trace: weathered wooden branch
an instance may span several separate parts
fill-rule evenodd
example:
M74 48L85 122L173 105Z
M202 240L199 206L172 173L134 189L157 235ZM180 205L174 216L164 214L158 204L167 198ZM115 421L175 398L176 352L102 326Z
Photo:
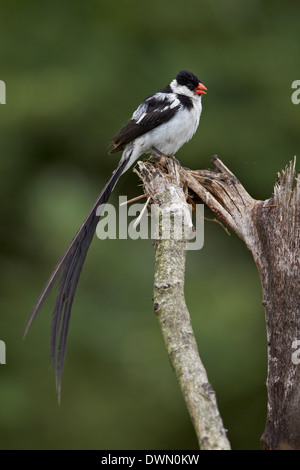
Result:
M215 169L192 171L175 165L178 182L185 192L188 202L203 202L217 215L220 220L234 231L244 242L252 254L261 278L266 321L268 345L268 376L267 380L268 408L266 426L262 438L262 443L265 449L300 449L300 366L296 349L300 344L300 181L295 175L296 159L278 176L273 195L267 201L260 201L252 198L233 174L217 157L212 157ZM160 172L167 181L170 177L170 169L166 158L162 158L159 163L151 164L146 162L145 167L154 166L156 172ZM156 173L148 171L149 183ZM145 181L140 166L140 174L146 187ZM164 282L168 283L168 278Z
M159 321L171 364L177 376L198 440L200 448L204 450L229 450L230 447L217 405L215 394L208 380L206 372L199 356L198 350L184 296L184 283L186 248L188 237L192 229L191 215L187 205L184 192L180 186L179 167L172 161L166 161L168 169L168 175L157 167L142 162L138 163L139 169L138 173L144 184L145 191L151 198L151 202L158 205L160 209L159 226L158 235L154 243L155 249L155 272L153 301L154 309ZM164 224L171 222L167 230Z
M262 438L262 443L265 449L278 449L283 448L300 449L300 369L297 361L293 361L295 345L300 338L300 188L299 179L295 177L295 169L296 159L278 176L272 197L264 202L252 199L237 179L218 159L214 157L215 171L187 172L187 183L192 189L219 217L222 221L234 230L245 243L252 254L260 275L262 285L268 341L268 376L267 380L268 400L268 412L266 426Z

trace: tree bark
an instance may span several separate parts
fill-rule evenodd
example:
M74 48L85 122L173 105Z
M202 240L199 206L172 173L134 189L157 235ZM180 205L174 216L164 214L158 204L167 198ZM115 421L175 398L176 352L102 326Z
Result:
M266 426L261 440L265 449L300 449L300 370L295 349L300 343L300 199L300 179L295 177L296 158L281 174L277 174L277 180L272 197L264 202L252 199L233 174L216 158L212 158L217 170L193 172L187 178L193 190L218 215L221 220L237 233L251 252L258 269L262 285L268 344L268 376L267 380L268 402L268 410Z
M184 192L180 186L178 168L172 160L167 162L168 170L168 176L153 166L139 162L139 175L144 183L145 191L151 199L152 204L156 204L160 208L159 227L157 237L154 243L155 251L155 268L153 300L154 304L154 311L158 318L170 361L178 379L198 440L201 450L229 450L230 446L217 405L215 394L210 384L204 367L199 356L198 350L184 296L184 282L186 251L186 245L193 226L190 212L187 205Z
M300 181L295 175L296 158L280 175L278 173L273 195L267 201L260 201L252 198L234 175L217 157L212 157L215 170L203 170L193 171L176 166L179 184L183 188L188 202L196 203L203 202L217 215L220 220L234 231L244 242L251 253L258 269L262 285L268 344L268 374L267 381L268 407L266 425L261 441L264 449L300 449L300 366L300 285ZM162 158L159 163L154 164L156 171L160 171L166 179L170 177L166 158Z

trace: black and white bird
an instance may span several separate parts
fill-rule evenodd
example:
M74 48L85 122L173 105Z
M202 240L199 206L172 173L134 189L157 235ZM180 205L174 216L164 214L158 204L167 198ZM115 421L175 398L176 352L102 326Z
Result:
M25 336L54 284L58 281L58 292L52 318L51 337L51 358L54 363L58 393L60 394L61 383L66 347L67 335L72 306L81 271L101 214L97 210L98 206L104 207L110 195L121 175L143 154L152 153L154 148L163 154L172 156L180 149L182 145L190 140L197 130L202 109L201 100L201 95L206 94L206 88L192 71L183 70L178 73L176 77L168 86L149 96L142 102L133 114L131 120L113 137L112 142L114 147L109 153L113 153L123 150L122 156L116 169L97 199L90 212L56 266L46 284L36 304L30 317L25 332Z

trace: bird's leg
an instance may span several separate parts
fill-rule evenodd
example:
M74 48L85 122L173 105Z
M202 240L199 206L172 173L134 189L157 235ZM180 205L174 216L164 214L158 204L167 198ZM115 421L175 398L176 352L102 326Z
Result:
M158 149L154 146L151 147L154 152L155 152L156 156L157 156L161 157L165 155L166 154L164 154Z
M161 157L165 156L164 155L161 151L156 148L156 147L153 146L151 147L154 153L151 154L151 158L152 158L157 161L160 161Z

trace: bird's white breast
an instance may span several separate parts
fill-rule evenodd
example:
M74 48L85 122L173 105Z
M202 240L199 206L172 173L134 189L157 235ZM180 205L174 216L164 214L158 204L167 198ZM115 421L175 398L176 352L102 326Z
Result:
M153 146L162 152L168 155L174 155L181 147L183 145L191 139L195 133L198 127L202 109L201 102L201 98L199 97L193 100L193 107L190 109L181 107L174 117L167 122L161 125L140 137L136 141L135 146L139 148L141 153L147 153L151 152Z

